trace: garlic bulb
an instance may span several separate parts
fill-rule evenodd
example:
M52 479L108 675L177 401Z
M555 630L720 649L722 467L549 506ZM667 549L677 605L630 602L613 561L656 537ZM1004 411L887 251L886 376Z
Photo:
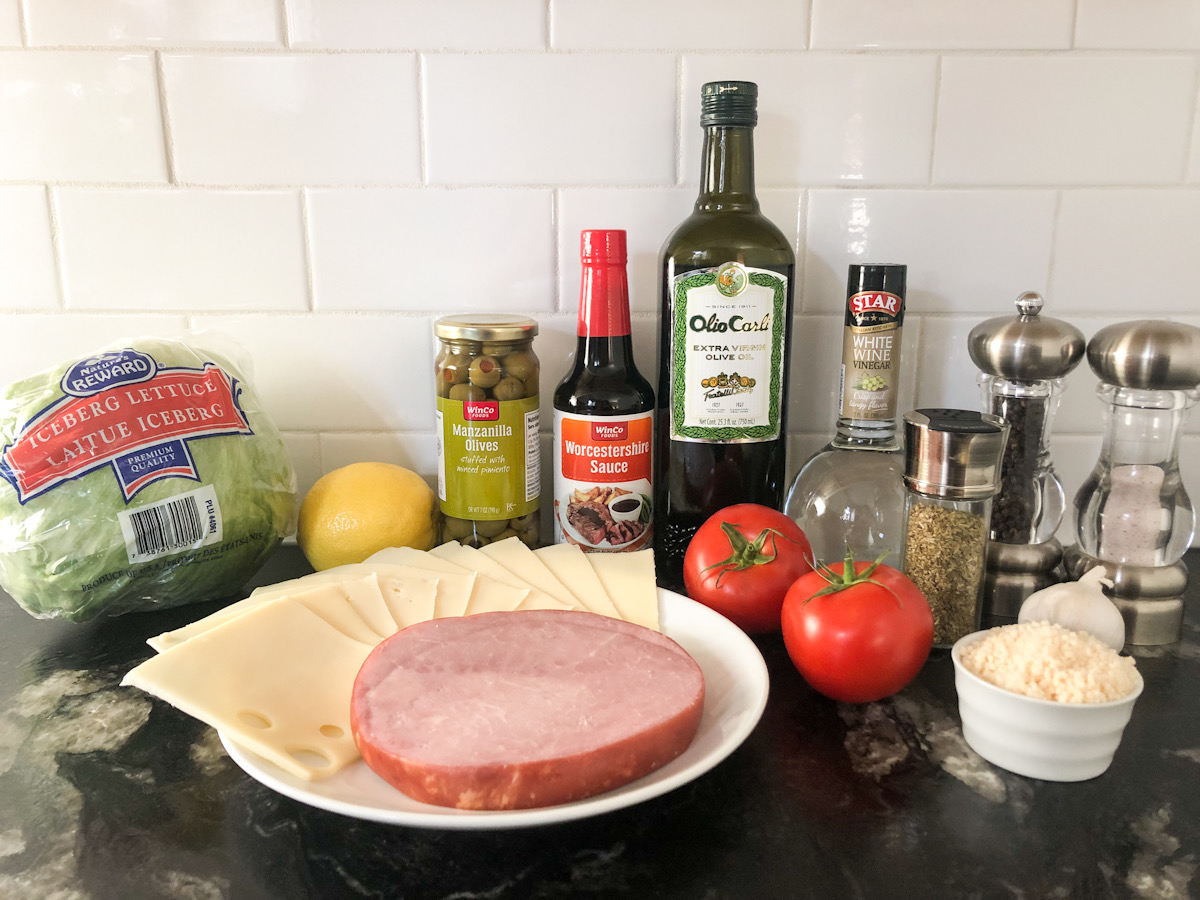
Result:
M1105 577L1106 572L1103 566L1096 566L1088 571L1077 581L1053 585L1031 595L1023 602L1018 615L1018 623L1038 621L1058 624L1068 629L1088 632L1119 652L1125 643L1125 627L1123 617L1114 603L1103 593L1102 586L1112 587L1113 582Z

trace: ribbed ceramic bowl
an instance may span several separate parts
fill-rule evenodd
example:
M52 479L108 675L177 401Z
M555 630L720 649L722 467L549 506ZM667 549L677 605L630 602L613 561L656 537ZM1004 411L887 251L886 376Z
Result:
M1125 698L1105 703L1066 703L1032 698L1003 689L968 671L961 663L960 654L970 644L983 638L988 632L980 631L965 636L954 644L951 654L964 736L968 745L989 762L1015 773L1039 779L1064 782L1083 781L1100 775L1110 766L1135 702L1145 686L1139 673L1135 690Z

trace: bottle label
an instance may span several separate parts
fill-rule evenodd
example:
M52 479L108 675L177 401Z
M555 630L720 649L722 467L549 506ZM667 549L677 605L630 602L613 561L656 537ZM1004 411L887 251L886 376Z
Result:
M887 420L896 418L900 351L904 311L904 298L892 293L880 291L864 291L848 296L843 339L840 417L853 420Z
M775 272L729 262L713 269L695 270L676 276L673 283L670 399L672 440L717 443L772 441L780 435L783 396L782 371L787 328L786 313L787 279Z
M652 538L652 512L651 465L653 412L622 416L582 416L555 410L554 472L555 541L573 543L588 551L624 551L641 549L649 545Z
M539 504L540 458L538 450L539 402L537 395L516 400L456 401L441 397L437 399L438 489L441 510L445 515L472 520L499 520L524 516L536 510Z

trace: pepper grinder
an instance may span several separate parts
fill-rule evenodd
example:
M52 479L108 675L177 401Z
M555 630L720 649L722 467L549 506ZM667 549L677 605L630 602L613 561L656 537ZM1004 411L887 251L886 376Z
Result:
M1018 316L996 317L977 324L968 337L968 352L978 368L983 411L1000 417L1009 424L1009 437L1003 455L999 490L993 505L982 600L982 616L985 626L1015 622L1024 599L1034 592L1061 580L1062 547L1055 535L1065 512L1065 493L1049 455L1050 426L1061 397L1063 378L1079 364L1086 348L1083 334L1068 322L1041 315L1045 301L1037 292L1024 292L1015 299Z
M1172 643L1180 639L1187 570L1181 559L1195 533L1196 515L1181 479L1178 462L1182 426L1188 410L1200 397L1200 327L1157 320L1141 320L1104 327L1094 335L1087 347L1088 364L1101 381L1096 392L1106 406L1104 439L1099 459L1074 498L1077 544L1069 548L1063 560L1072 579L1103 563L1115 585L1109 593L1125 618L1127 643L1149 645Z

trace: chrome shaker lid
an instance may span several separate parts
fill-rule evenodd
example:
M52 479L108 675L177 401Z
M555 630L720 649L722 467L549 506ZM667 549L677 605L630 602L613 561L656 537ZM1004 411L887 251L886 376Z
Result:
M998 491L1003 450L1008 436L1009 426L1002 417L971 410L926 408L904 414L906 466L904 480L909 489L928 495L953 500L982 499L993 495Z
M1037 292L1023 292L1016 299L1017 317L1005 316L988 319L974 327L968 336L968 348L971 359L983 373L1011 380L1028 382L1062 377L1074 369L1082 359L1085 347L1084 335L1077 328L1064 321L1040 315L1045 301Z
M1200 328L1186 324L1159 320L1137 320L1108 326L1097 331L1088 343L1087 354L1089 365L1101 381L1121 387L1152 390L1188 390L1200 386Z

